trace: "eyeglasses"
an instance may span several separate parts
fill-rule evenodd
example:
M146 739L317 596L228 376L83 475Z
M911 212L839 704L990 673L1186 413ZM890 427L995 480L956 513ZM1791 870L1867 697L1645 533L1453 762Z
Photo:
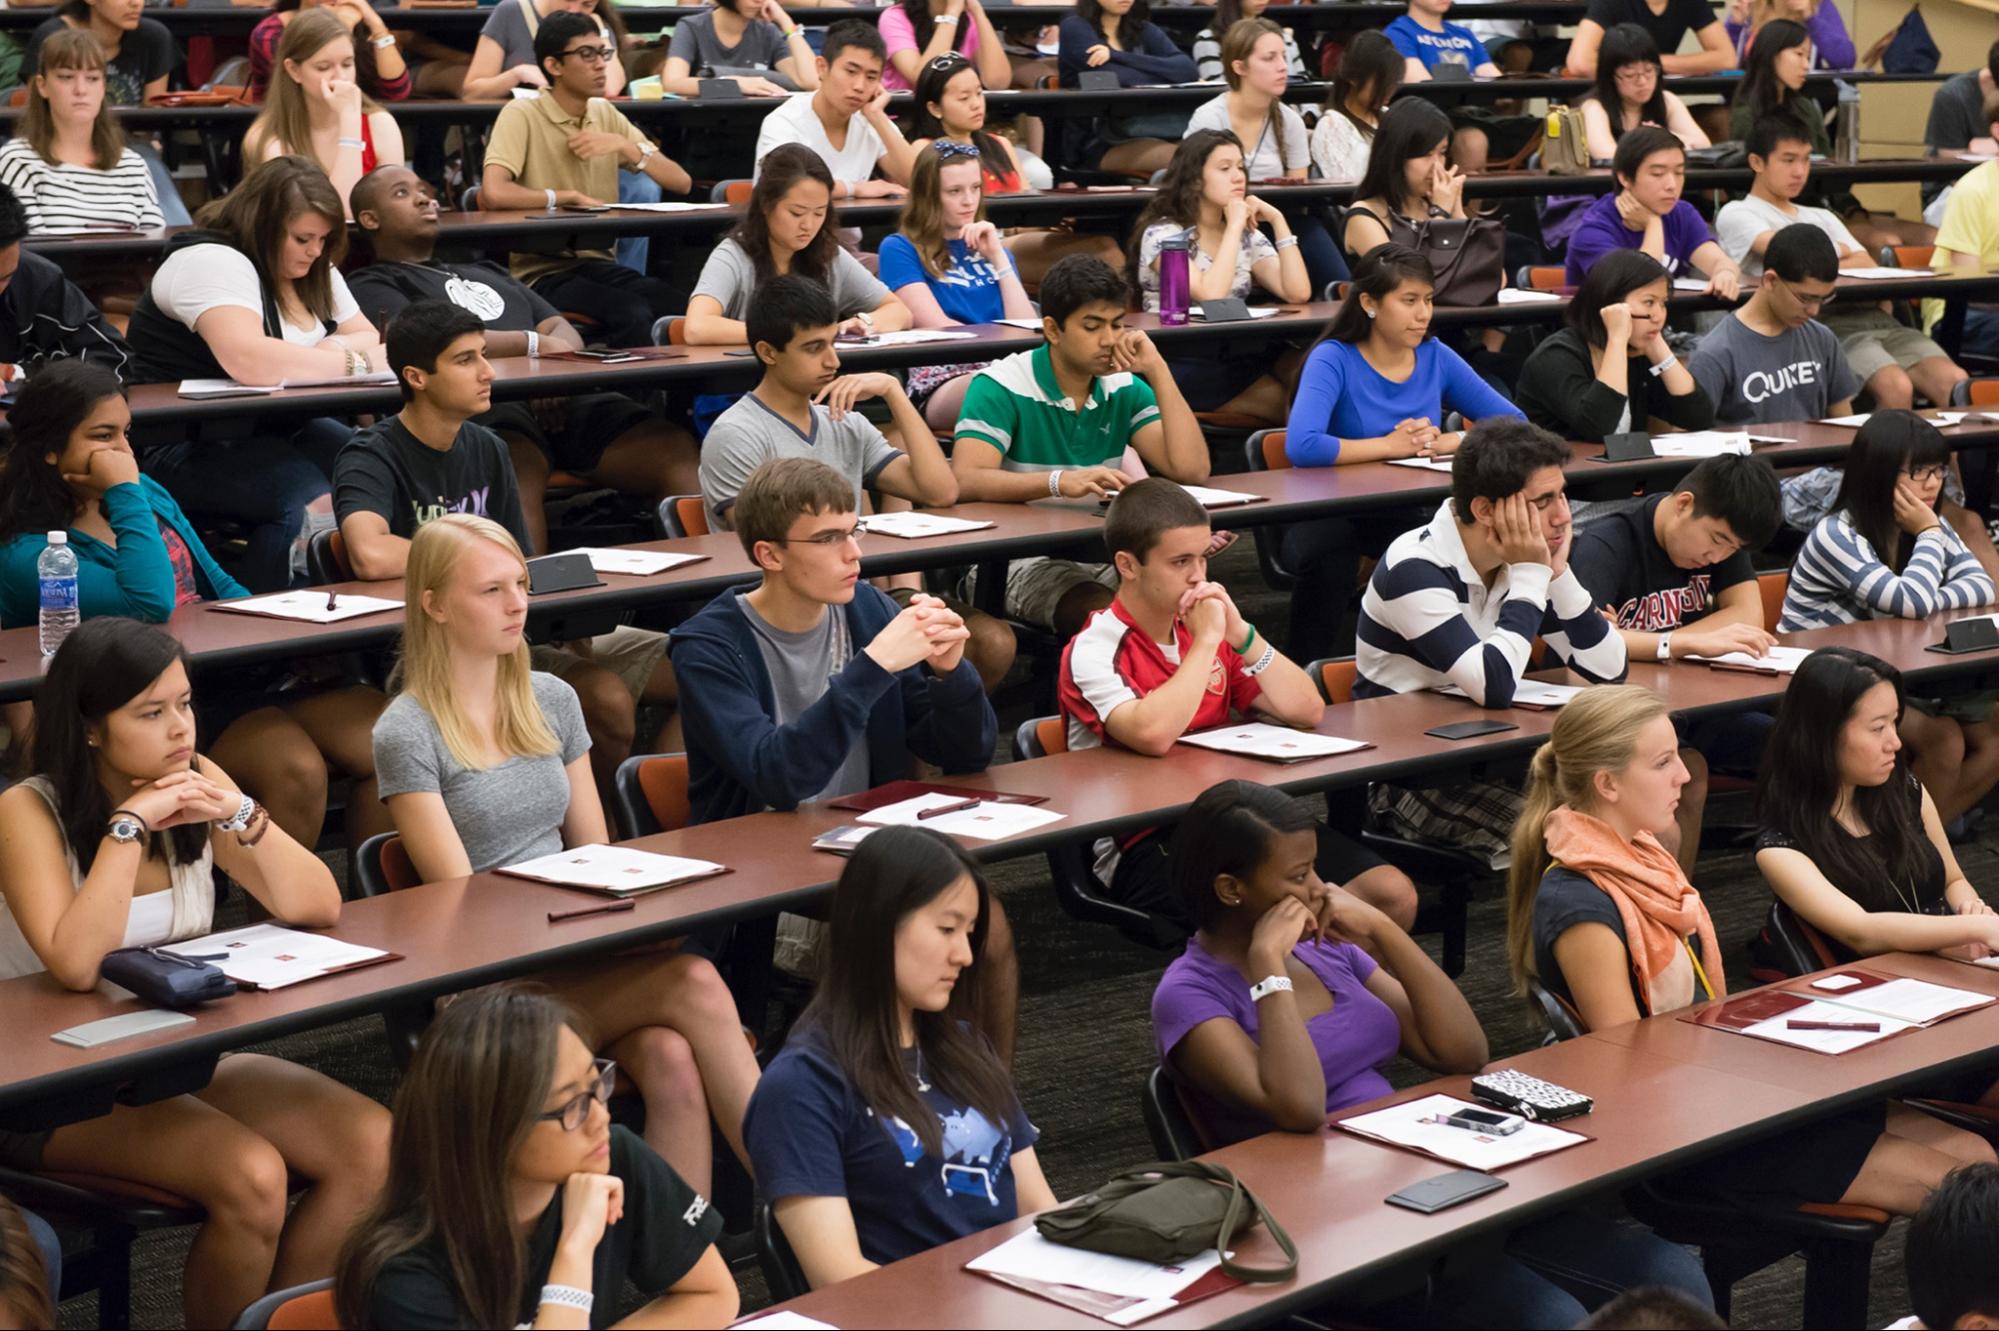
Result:
M609 1059L597 1059L593 1065L598 1077L595 1084L554 1110L537 1115L537 1121L557 1121L565 1131L578 1131L588 1119L591 1103L608 1104L615 1088L616 1076L616 1063Z
M1613 75L1617 83L1636 83L1658 78L1658 68L1649 64L1626 65Z
M563 53L563 58L577 57L592 63L608 63L617 53L615 48L608 46L576 48Z
M1905 467L1900 474L1917 483L1925 483L1940 480L1945 473L1945 466L1940 464Z
M773 543L782 545L795 544L809 544L829 549L851 541L858 541L860 530L858 523L848 527L831 529L800 538L781 538Z
M933 141L931 146L940 159L947 160L962 158L978 159L981 155L977 145L939 138Z
M1779 278L1785 288L1806 313L1816 313L1833 302L1836 292L1829 291L1820 295L1808 295L1799 291L1794 285Z

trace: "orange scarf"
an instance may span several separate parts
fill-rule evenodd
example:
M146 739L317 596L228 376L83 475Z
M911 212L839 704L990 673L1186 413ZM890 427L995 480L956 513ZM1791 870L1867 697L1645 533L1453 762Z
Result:
M1705 998L1692 988L1685 939L1698 936L1701 965L1715 998L1726 994L1723 964L1709 912L1677 861L1648 831L1629 843L1600 819L1561 805L1549 814L1543 827L1547 851L1559 865L1587 877L1615 903L1625 932L1632 968L1650 1015Z

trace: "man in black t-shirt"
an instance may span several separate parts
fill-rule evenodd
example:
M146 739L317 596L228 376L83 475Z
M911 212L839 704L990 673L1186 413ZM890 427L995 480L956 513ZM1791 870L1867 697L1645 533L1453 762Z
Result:
M584 338L549 302L495 264L435 262L439 207L433 189L406 166L380 166L357 183L351 194L355 221L372 246L374 262L350 275L349 288L372 324L381 329L414 300L447 301L476 315L486 327L488 356L532 356L579 351ZM698 492L698 447L692 435L623 393L573 394L545 401L500 403L481 413L475 421L506 441L520 485L522 511L536 548L546 548L547 531L543 505L550 473L558 469L655 504L666 495Z
M1590 0L1570 47L1565 67L1572 76L1594 78L1598 51L1606 31L1620 23L1632 23L1646 30L1657 43L1664 72L1669 75L1713 74L1737 67L1734 49L1714 6L1707 0L1659 0L1656 9L1652 0ZM1688 32L1696 34L1701 50L1683 55L1679 51Z

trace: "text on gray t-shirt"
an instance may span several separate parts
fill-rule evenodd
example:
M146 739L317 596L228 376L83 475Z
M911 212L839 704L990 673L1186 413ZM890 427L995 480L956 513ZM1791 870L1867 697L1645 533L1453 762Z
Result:
M1690 373L1716 406L1717 425L1817 420L1827 416L1832 403L1850 401L1859 389L1836 334L1815 319L1770 338L1748 327L1741 318L1730 314L1703 337L1689 362Z

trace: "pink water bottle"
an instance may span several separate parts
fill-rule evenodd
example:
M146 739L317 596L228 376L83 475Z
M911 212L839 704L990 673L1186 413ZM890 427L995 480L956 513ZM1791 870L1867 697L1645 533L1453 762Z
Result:
M1185 233L1162 240L1158 261L1160 297L1158 316L1161 326L1183 326L1188 320L1190 285L1190 253L1191 237Z

